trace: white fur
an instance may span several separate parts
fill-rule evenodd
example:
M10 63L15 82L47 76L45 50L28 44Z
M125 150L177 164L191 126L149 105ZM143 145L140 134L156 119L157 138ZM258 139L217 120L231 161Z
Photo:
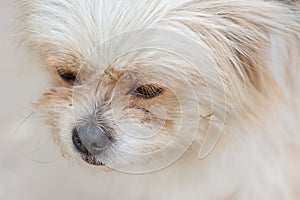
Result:
M299 126L300 122L299 109L300 73L299 67L300 49L300 17L298 9L294 6L275 1L219 0L196 1L188 0L138 0L110 1L26 0L21 3L23 10L20 26L21 39L41 56L46 59L50 57L63 57L71 52L75 52L86 59L80 64L97 70L100 75L106 70L109 64L112 69L134 69L137 73L152 74L151 80L155 80L173 88L181 102L184 128L181 133L191 133L198 128L194 125L199 123L199 132L195 141L183 157L171 166L154 173L137 175L111 173L104 175L114 177L108 184L120 185L118 190L102 196L111 199L283 199L299 199L300 176L298 172L300 147ZM162 146L172 139L168 134L144 143L127 136L120 136L119 144L107 154L104 160L112 165L133 162L133 168L140 159L134 156L120 153L125 150L141 151L152 150L153 145ZM55 121L63 151L71 157L78 158L71 144L69 134L73 120L70 109L59 101L51 104L56 106L55 114L59 116ZM125 106L117 98L114 109L105 111L104 118L118 121L120 127L134 135L149 131L145 125L133 126L124 115ZM95 96L86 91L94 91L95 84L91 83L87 88L78 88L78 93L84 97L74 101L79 103L78 115L93 110L92 105L103 102L103 90ZM259 72L257 77L252 77L256 82L251 82L243 63L234 51L239 52ZM193 135L179 134L170 150L184 150ZM143 157L144 161L159 159L159 155ZM134 123L140 123L139 112L134 112ZM207 121L200 118L211 113L212 117ZM174 121L179 122L179 116L169 116ZM143 47L150 48L144 51L138 51ZM160 118L167 117L160 113ZM188 64L185 59L193 63ZM186 91L187 84L190 89Z

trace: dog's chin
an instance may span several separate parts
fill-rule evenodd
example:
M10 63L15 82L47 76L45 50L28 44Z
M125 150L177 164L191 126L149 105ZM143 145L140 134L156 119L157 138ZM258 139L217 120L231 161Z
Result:
M83 161L90 165L97 166L105 166L105 162L104 164L102 161L100 161L94 156L89 153L87 154L82 154L81 152L81 157Z

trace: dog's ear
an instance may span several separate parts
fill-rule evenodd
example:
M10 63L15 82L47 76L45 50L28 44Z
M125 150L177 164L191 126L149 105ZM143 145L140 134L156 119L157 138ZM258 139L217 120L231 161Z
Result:
M299 38L300 26L300 17L296 6L277 2L252 0L250 1L229 0L231 1L215 1L211 2L195 1L191 2L176 10L177 14L172 16L172 20L177 20L186 27L190 31L197 32L199 38L206 47L213 55L214 59L218 66L228 77L224 77L232 88L243 87L250 87L259 92L267 95L278 91L278 86L274 71L279 71L274 66L279 59L282 60L282 57L274 57L274 48L277 48L276 52L281 52L285 49L298 49L297 51L289 52L289 57L300 58L299 50L300 42ZM286 67L292 63L281 63L278 67L282 68L283 76L291 72L286 72L285 69L297 66ZM274 37L279 38L282 44L279 46L274 46ZM284 59L288 62L288 57Z

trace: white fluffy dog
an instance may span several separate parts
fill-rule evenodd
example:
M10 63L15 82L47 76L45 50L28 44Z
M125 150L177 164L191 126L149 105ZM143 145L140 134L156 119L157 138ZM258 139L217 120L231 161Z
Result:
M22 10L19 27L21 42L30 47L44 62L53 75L55 87L34 104L40 112L46 114L48 124L52 127L54 139L62 149L63 155L75 161L95 165L100 169L111 168L116 172L109 172L112 180L106 184L120 184L120 190L103 195L110 199L276 199L300 199L300 132L299 98L300 90L300 16L297 1L242 0L59 0L25 0L20 2ZM116 171L128 172L123 174Z

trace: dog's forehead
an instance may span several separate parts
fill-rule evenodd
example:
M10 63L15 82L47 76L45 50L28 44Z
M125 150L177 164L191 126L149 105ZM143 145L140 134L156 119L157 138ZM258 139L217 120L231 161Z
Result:
M112 67L108 67L100 76L101 77L101 81L105 84L109 84L115 82L116 82L124 75L124 71L118 70Z
M22 5L22 18L21 25L24 36L23 41L29 43L43 53L48 53L53 50L54 45L55 49L60 48L76 49L81 55L88 56L96 48L103 43L113 37L121 34L125 32L145 28L154 23L164 16L170 9L181 3L189 0L158 0L152 1L144 0L136 1L132 0L116 1L95 1L97 0L85 1L78 0L68 1L52 0L48 1L40 0L26 0ZM28 26L28 24L34 24L34 26ZM142 9L144 12L137 12Z

